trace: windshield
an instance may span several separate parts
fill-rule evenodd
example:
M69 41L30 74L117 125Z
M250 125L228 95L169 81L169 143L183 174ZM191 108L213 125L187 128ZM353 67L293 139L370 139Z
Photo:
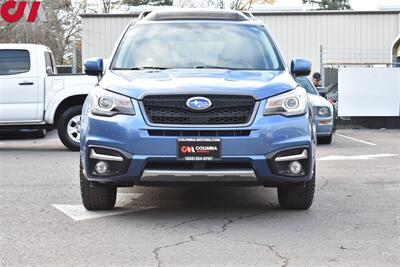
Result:
M262 27L253 25L244 25L229 23L205 22L168 22L170 23L139 24L130 28L120 44L113 63L113 69L178 68L213 68L259 70L279 70L284 69L281 59L269 37Z
M299 84L302 87L306 90L308 94L318 95L319 94L315 87L314 86L308 78L303 76L301 77L296 77L296 80Z

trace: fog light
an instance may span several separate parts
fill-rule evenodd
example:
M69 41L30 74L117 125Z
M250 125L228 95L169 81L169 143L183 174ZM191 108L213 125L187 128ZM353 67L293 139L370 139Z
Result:
M289 170L292 174L296 174L297 175L301 173L303 169L303 168L300 162L296 161L294 161L289 164Z
M95 168L96 173L100 174L104 174L108 172L109 168L109 164L108 163L103 161L98 161L100 162L96 163Z

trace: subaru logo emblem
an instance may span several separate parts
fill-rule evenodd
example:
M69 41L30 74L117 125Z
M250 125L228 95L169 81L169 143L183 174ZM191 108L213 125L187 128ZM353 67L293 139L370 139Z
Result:
M211 100L205 97L193 97L189 99L188 99L186 103L187 107L193 110L205 110L209 108L212 104Z

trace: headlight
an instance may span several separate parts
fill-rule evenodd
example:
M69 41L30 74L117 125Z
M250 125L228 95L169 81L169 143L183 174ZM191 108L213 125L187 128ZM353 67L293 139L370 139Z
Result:
M103 89L98 86L91 90L89 97L90 97L90 109L93 115L108 116L113 116L117 114L135 115L135 111L132 103L131 98L114 93Z
M316 113L318 117L329 117L331 115L330 112L329 108L327 107L317 107L317 109Z
M308 99L306 91L302 87L297 87L297 88L289 92L269 98L267 101L264 112L264 115L273 115L278 114L288 116L300 115L306 113L307 109L307 103Z

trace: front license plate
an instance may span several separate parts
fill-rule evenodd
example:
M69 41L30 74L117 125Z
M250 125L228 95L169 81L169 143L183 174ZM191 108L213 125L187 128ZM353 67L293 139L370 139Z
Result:
M179 160L194 161L206 161L219 160L221 156L221 138L179 138L177 141L177 157Z

